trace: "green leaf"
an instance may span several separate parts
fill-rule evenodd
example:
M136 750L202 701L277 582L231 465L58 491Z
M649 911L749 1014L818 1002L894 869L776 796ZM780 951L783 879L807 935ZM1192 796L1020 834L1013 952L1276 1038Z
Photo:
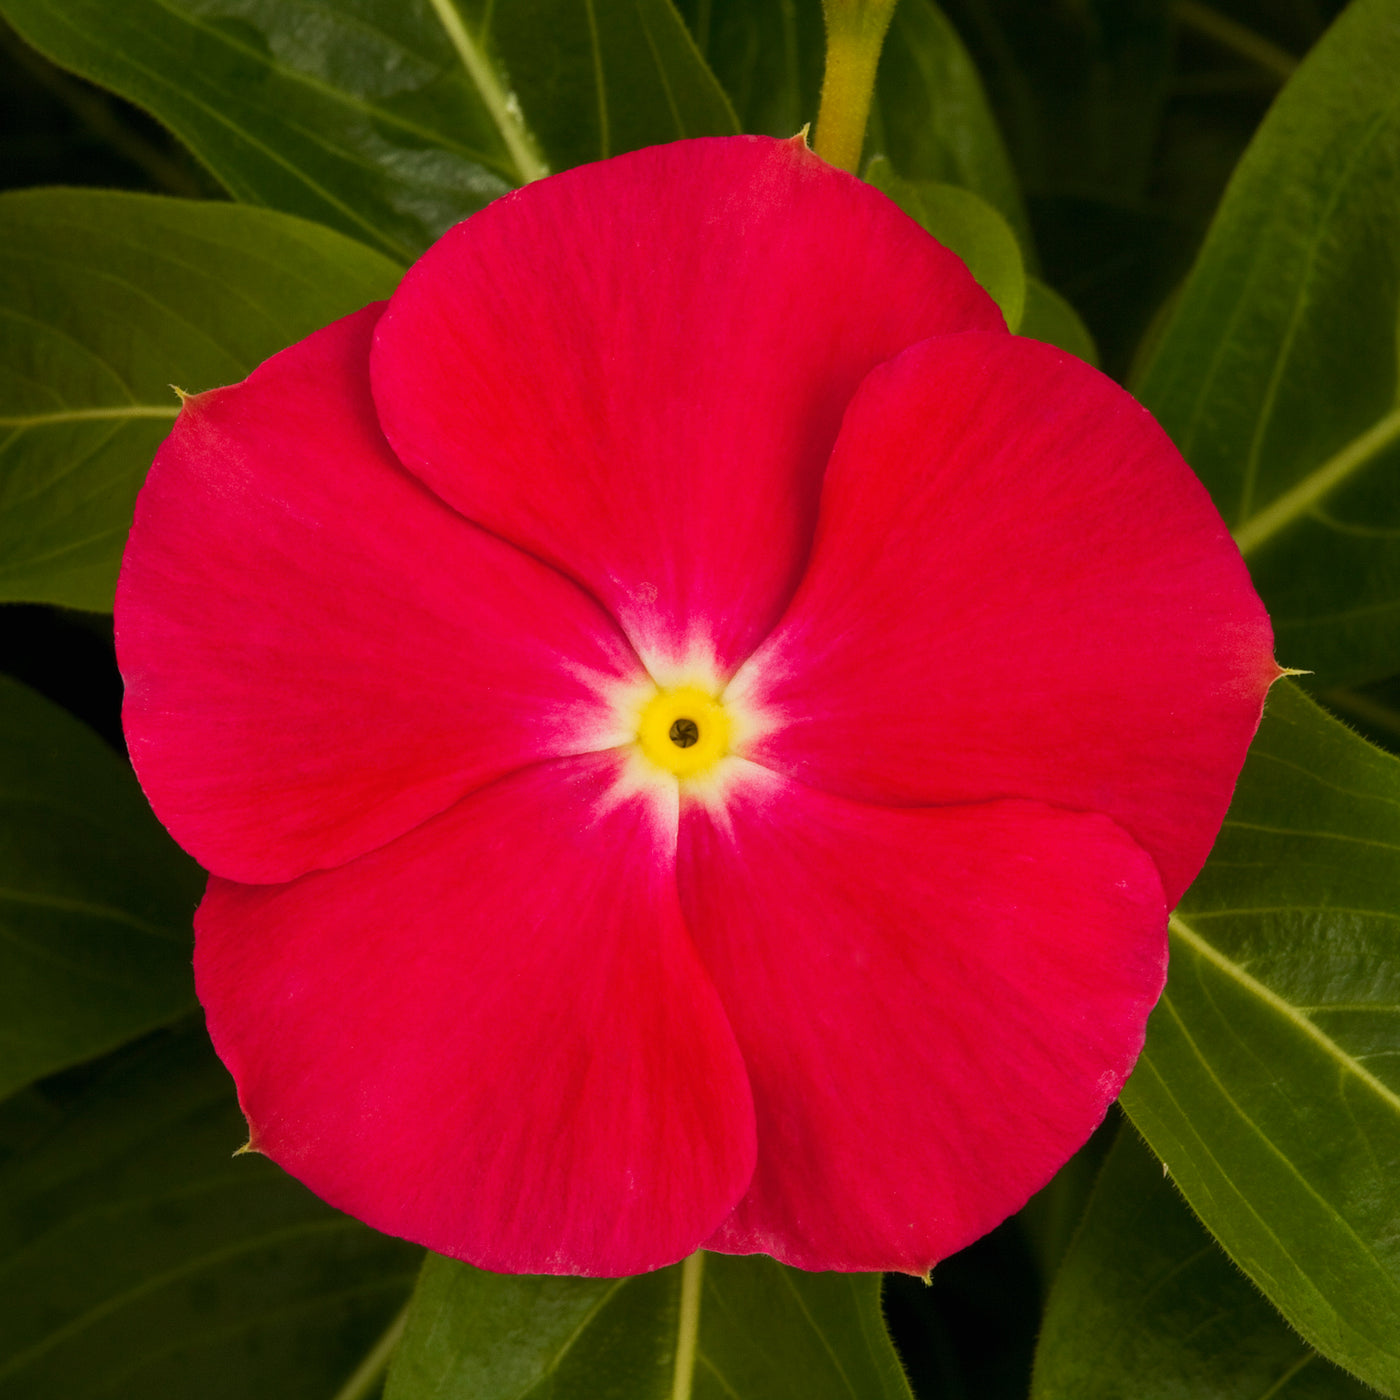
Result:
M510 188L561 167L684 136L728 133L737 129L732 111L668 0L517 0L500 6L489 0L121 0L0 0L0 10L26 39L48 57L146 108L174 131L239 200L317 219L406 263L441 232Z
M1241 163L1173 316L1141 378L1140 393L1207 485L1234 531L1275 622L1281 659L1317 673L1319 685L1353 684L1393 673L1400 644L1400 370L1397 364L1397 318L1400 314L1400 105L1400 32L1393 0L1356 0L1318 45L1283 92Z
M0 1097L52 1071L100 1054L189 1011L195 1002L190 971L191 919L203 886L203 875L175 846L153 818L128 766L85 726L19 683L0 677L0 1027Z
M496 1276L435 1256L424 1264L384 1400L614 1400L896 1400L911 1399L881 1317L879 1275L812 1274L786 1268L762 1256L734 1257L704 1253L657 1273L620 1280Z
M378 1234L326 1207L270 1163L253 1155L231 1156L245 1134L229 1080L198 1029L159 1037L94 1083L74 1102L32 1090L0 1113L0 1141L9 1146L0 1175L0 1400L99 1400L139 1395L167 1400L315 1400L335 1394L379 1338L408 1291L422 1251Z
M824 60L825 36L821 0L678 0L678 7L701 52L732 101L742 130L786 139L816 120Z
M696 136L736 134L738 119L716 77L709 70L670 0L538 0L504 5L477 0L460 7L472 13L472 24L490 23L490 42L501 55L528 122L537 133L549 166L556 170L650 145ZM447 6L450 0L434 0L434 6Z
M1095 366L1099 364L1098 352L1092 336L1071 304L1057 292L1035 277L1027 277L1024 310L1017 330L1018 334L1054 345Z
M886 158L877 156L865 171L865 179L891 197L901 208L964 261L982 288L996 301L1010 330L1018 330L1026 303L1027 281L1019 246L1005 219L989 204L970 191L959 186L927 180L909 180L899 176Z
M1400 761L1374 748L1321 710L1287 681L1275 685L1215 851L1171 920L1171 970L1166 993L1150 1020L1146 1049L1120 1100L1201 1219L1311 1345L1387 1394L1400 1393L1400 975Z
M0 599L50 602L92 610L109 610L135 494L179 407L171 384L192 392L239 380L269 355L326 323L392 291L399 272L389 260L325 228L271 212L150 196L72 190L38 190L0 195L0 561Z
M1206 1397L1216 1400L1363 1400L1374 1393L1305 1344L1236 1269L1184 1205L1161 1166L1131 1129L1120 1132L1097 1183L1080 1230L1056 1278L1043 1318L1031 1400L1176 1400L1180 1397Z

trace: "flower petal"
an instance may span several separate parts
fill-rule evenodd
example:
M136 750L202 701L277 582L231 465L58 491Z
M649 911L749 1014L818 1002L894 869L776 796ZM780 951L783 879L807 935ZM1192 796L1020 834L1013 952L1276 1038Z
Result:
M188 400L142 491L119 583L116 622L129 750L152 805L183 846L217 874L250 882L277 881L372 850L500 773L538 759L616 743L607 686L642 673L612 621L573 582L465 521L401 469L378 431L368 391L366 356L379 308L371 307L319 332L268 361L243 383Z
M657 1268L690 1253L746 1189L754 1158L752 1103L732 1032L680 920L674 874L676 818L645 797L621 798L611 791L620 761L612 754L540 765L488 787L390 845L347 865L271 889L213 881L197 918L196 976L215 1046L236 1079L255 1145L331 1203L382 1229L496 1271L614 1275Z
M967 335L926 342L872 373L851 405L828 472L811 567L784 621L732 684L734 700L769 716L770 732L748 748L750 758L858 800L910 804L957 803L1016 796L1107 813L1155 857L1172 904L1198 871L1216 834L1273 679L1272 633L1238 551L1200 483L1150 416L1110 380L1059 350L1021 338Z
M1166 963L1166 907L1152 860L1107 818L1012 801L963 808L896 809L861 806L773 775L731 786L722 815L695 803L683 810L679 863L681 903L697 947L717 986L749 1068L758 1123L758 1162L750 1190L706 1247L734 1253L764 1252L806 1269L925 1271L1018 1209L1085 1140L1118 1092L1141 1048L1147 1015L1162 987Z
M875 190L825 164L798 143L748 137L675 143L576 169L510 194L448 232L407 274L378 330L371 371L381 421L400 458L461 512L569 571L612 610L654 674L693 656L711 657L725 675L772 627L798 580L810 543L821 477L846 402L868 369L915 341L949 331L1001 328L1000 314L960 263Z

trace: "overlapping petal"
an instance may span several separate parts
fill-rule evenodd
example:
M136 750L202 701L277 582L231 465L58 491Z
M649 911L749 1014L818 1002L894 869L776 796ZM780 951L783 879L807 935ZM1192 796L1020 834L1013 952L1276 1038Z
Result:
M734 681L733 694L772 722L749 756L822 788L862 800L903 804L966 803L1016 796L1110 815L1153 855L1172 904L1199 870L1219 827L1276 667L1270 625L1237 550L1203 488L1146 410L1095 370L1049 346L1014 337L970 334L930 340L871 373L848 410L827 476L811 566L781 625Z
M716 1226L746 1187L755 1160L753 1112L744 1069L723 1011L682 926L675 885L676 813L612 789L621 760L610 754L539 765L487 787L396 842L347 865L271 889L213 881L197 919L196 979L216 1047L234 1075L255 1144L332 1203L376 1226L497 1271L611 1275L653 1269L681 1257Z
M1107 818L1012 801L943 810L869 808L750 767L750 780L734 784L722 812L694 803L683 811L679 864L681 901L696 944L721 996L748 1066L758 1125L758 1161L752 1187L708 1245L727 1252L766 1252L800 1268L921 1272L997 1224L1042 1186L1099 1122L1137 1058L1166 967L1166 909L1154 862Z
M799 142L739 138L676 143L570 171L507 196L447 233L409 272L378 329L373 362L374 391L384 429L403 462L463 513L567 570L609 607L656 674L681 657L710 654L725 674L771 629L800 576L810 542L822 473L849 397L868 369L929 334L1002 327L1000 314L959 262L877 192L820 161Z
M158 815L201 864L230 879L277 881L354 857L400 834L480 784L527 762L617 743L608 687L640 674L637 661L613 622L582 590L553 570L465 521L401 468L379 432L368 388L368 347L381 308L372 307L323 330L265 363L245 383L188 400L141 493L117 594L117 643L126 689L124 721L133 762Z

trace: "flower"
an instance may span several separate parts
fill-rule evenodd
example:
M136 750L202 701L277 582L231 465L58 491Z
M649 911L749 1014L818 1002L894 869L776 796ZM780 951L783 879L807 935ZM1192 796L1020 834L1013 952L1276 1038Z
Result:
M449 232L410 270L395 295L284 350L239 384L189 398L142 491L119 584L117 625L131 756L158 815L212 874L196 923L197 989L258 1147L331 1202L376 1226L493 1270L617 1275L666 1265L702 1245L822 1269L923 1271L1018 1208L1087 1137L1130 1072L1165 974L1165 916L1209 851L1276 669L1267 619L1208 496L1147 413L1100 374L1052 347L1011 336L964 266L877 193L789 142L737 137L650 149L565 173L507 196Z

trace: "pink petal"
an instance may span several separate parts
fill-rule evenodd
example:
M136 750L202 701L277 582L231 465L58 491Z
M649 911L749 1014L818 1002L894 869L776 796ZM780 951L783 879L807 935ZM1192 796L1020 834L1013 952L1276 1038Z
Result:
M675 888L676 811L610 791L620 760L602 755L537 766L491 785L393 844L337 869L268 890L213 880L197 919L196 975L214 1043L237 1082L255 1145L333 1204L379 1228L497 1271L615 1275L657 1268L688 1254L714 1229L746 1187L754 1161L753 1114L745 1073L722 1009L681 923Z
M1000 314L960 263L875 190L828 166L796 143L744 137L676 143L581 167L515 192L448 232L409 272L378 329L371 371L382 423L402 460L463 513L567 570L609 607L652 668L711 652L722 673L739 662L775 622L800 575L809 546L821 476L847 400L869 368L926 335L1001 327Z
M1277 676L1269 622L1237 550L1207 495L1150 415L1102 375L1050 346L1010 336L966 335L928 341L872 373L849 409L827 476L811 567L784 621L732 684L774 727L748 751L758 761L855 799L902 804L960 803L1015 796L1107 813L1156 859L1171 904L1195 876L1218 830L1270 684Z
M732 1253L765 1252L804 1269L924 1271L1019 1208L1085 1140L1118 1092L1140 1051L1147 1016L1165 980L1166 911L1154 863L1108 819L1009 800L977 807L903 810L863 806L766 774L732 789L722 817L697 804L683 811L679 868L682 907L749 1066L758 1126L758 1164L748 1193L706 1246Z
M367 383L367 349L380 308L371 306L269 360L244 383L189 399L141 494L117 592L117 642L126 688L124 719L132 758L152 804L179 841L203 864L227 878L271 882L342 862L392 839L485 781L528 762L617 742L603 692L610 682L639 674L635 658L610 620L574 583L466 522L401 469L377 429Z

